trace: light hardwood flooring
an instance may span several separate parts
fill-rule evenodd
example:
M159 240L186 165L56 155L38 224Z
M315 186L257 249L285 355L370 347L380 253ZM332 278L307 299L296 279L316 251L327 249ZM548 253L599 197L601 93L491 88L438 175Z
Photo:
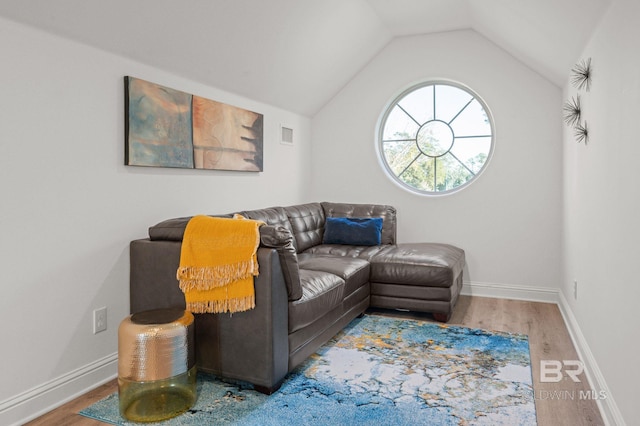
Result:
M479 297L461 296L449 324L491 330L527 334L529 338L538 426L563 426L604 425L595 400L583 398L591 388L584 375L579 376L581 382L577 383L567 377L558 383L540 383L540 360L578 360L577 355L558 307L554 304ZM28 423L29 426L59 425L80 426L103 425L103 423L83 417L77 414L82 409L112 393L117 391L117 382L114 380ZM392 311L372 310L371 313L432 321L430 314L410 313Z

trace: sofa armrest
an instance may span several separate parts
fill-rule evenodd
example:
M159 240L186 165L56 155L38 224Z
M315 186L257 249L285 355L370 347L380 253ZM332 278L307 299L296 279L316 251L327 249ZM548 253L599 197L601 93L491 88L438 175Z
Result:
M265 393L270 393L277 390L288 371L289 356L288 335L288 297L278 254L275 249L260 247L257 252L260 274L255 279L256 306L252 310L230 314L195 314L197 359L199 369L227 378L246 381L256 385L259 390Z
M287 286L289 301L299 300L302 296L302 289L300 281L298 260L296 250L293 244L293 236L287 228L281 225L271 226L273 225L264 225L260 227L261 242L262 246L275 249L278 253L285 282Z
M130 242L130 313L135 313L147 310L156 309L174 308L185 309L184 295L179 288L176 273L179 265L181 242L171 241L151 241L147 238Z
M213 373L225 378L242 380L255 384L261 391L269 393L278 388L288 371L289 352L288 343L288 296L277 249L261 247L257 251L260 275L254 278L256 307L248 311L231 314L195 314L196 350L196 362L201 370ZM174 241L151 241L146 239L133 241L130 245L130 308L132 313L153 309L168 308L185 308L184 296L175 277L179 263L181 243Z

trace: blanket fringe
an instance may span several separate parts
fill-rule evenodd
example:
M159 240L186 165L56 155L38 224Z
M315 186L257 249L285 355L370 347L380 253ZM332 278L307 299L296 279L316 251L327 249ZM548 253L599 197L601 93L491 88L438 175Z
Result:
M258 264L255 257L248 261L239 262L234 264L221 265L213 267L205 267L189 266L179 267L177 271L176 277L179 281L179 286L182 291L200 290L207 290L214 287L220 287L225 286L238 280L246 278L258 274Z
M221 300L197 301L187 302L187 309L193 313L227 313L225 312L233 313L246 311L255 308L255 296L246 296L246 297Z

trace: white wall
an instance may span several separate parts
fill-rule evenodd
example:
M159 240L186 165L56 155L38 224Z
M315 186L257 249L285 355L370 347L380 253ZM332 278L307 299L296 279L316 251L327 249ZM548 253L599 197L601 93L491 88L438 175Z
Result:
M2 347L0 370L0 424L9 424L34 415L37 411L114 374L118 324L128 313L129 240L145 237L148 226L170 217L204 213L217 213L305 201L305 189L309 187L310 119L168 74L160 70L0 19L0 51L3 57L0 72L0 218L3 228L0 240L1 263L0 340ZM264 173L226 172L124 167L124 75L136 77L264 114ZM108 308L108 331L94 335L92 331L92 310L104 306ZM295 128L296 147L281 145L277 139L281 121Z
M398 208L398 237L400 242L433 241L453 243L466 250L468 268L465 280L471 281L471 288L488 287L523 290L514 293L544 299L548 293L557 293L561 277L560 240L562 175L561 90L474 31L470 30L394 39L312 120L313 198L340 201L388 203ZM407 87L426 79L451 79L469 86L486 101L495 119L495 152L487 169L474 183L461 191L448 196L432 197L419 196L401 189L386 176L376 157L376 123L386 104Z
M640 336L640 320L637 313L640 294L637 266L640 258L640 223L637 215L640 210L639 170L640 150L638 120L640 113L640 61L637 44L640 37L640 4L635 0L615 0L583 52L582 59L593 58L593 84L590 92L581 91L583 114L588 123L590 139L587 145L576 143L571 129L564 130L564 250L565 264L562 291L606 382L610 396L615 400L620 413L612 412L613 418L621 414L630 425L637 419L637 385L640 381L640 374L637 365L637 349ZM577 91L568 80L565 90L565 99L575 95ZM573 280L578 280L578 299L573 300Z

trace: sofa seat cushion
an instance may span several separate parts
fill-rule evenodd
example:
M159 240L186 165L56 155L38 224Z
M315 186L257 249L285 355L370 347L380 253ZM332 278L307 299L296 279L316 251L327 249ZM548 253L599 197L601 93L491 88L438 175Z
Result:
M341 304L343 300L345 281L338 276L327 272L302 269L299 270L302 292L302 297L298 300L289 302L289 310L288 314L289 322L289 333L294 332L314 322Z
M305 253L298 255L299 268L310 270L327 272L338 276L345 281L344 294L345 297L369 281L370 270L370 266L369 262L363 259L352 257L321 256Z
M452 287L455 278L461 274L465 263L465 254L463 250L452 245L433 243L411 243L407 244L400 244L373 256L371 260L371 283L384 283L414 285L437 287Z
M344 257L355 258L359 258L368 261L374 256L387 250L394 247L390 245L372 246L356 246L333 244L323 244L312 247L303 253L318 256Z

